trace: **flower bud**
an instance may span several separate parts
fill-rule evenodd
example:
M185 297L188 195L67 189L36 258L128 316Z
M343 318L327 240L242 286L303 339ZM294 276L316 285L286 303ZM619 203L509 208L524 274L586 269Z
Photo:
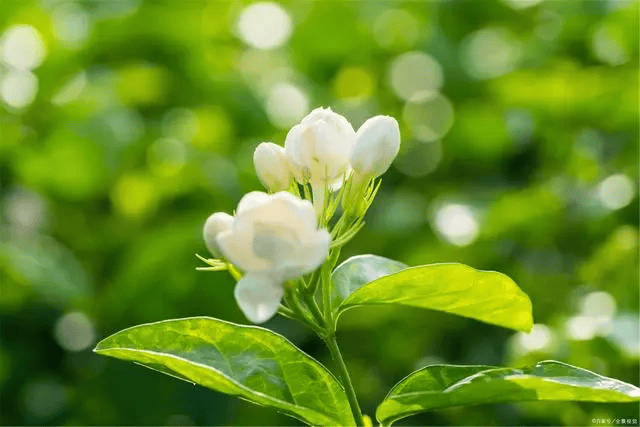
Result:
M309 181L313 186L322 187L326 181L332 186L341 180L350 167L349 158L355 142L355 131L349 122L342 116L329 109L317 108L304 118L301 122L290 130L285 141L285 152L297 181L302 182Z
M219 257L220 253L216 238L218 234L230 228L233 222L233 217L227 213L221 212L216 212L209 217L206 221L203 230L203 236L206 247L214 256Z
M264 186L271 191L274 192L288 189L290 185L290 181L291 173L289 163L285 155L284 148L278 145L268 142L263 142L257 146L254 152L253 160L255 169L258 177Z
M394 118L387 116L376 116L367 120L358 130L356 134L356 143L351 156L351 166L360 175L374 178L380 176L388 169L398 153L400 145L400 133L398 123Z
M303 200L287 192L279 192L271 195L261 192L252 192L245 195L238 205L232 224L224 231L217 234L216 240L220 251L224 257L245 272L245 276L237 285L235 295L239 305L247 317L255 323L261 323L272 317L277 310L283 293L282 286L284 282L312 272L322 264L328 255L331 238L327 230L319 229L313 205L309 201Z

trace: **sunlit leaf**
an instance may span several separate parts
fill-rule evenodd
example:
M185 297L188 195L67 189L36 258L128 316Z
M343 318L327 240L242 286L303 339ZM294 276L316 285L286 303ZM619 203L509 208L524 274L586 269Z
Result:
M381 424L388 425L402 418L418 413L446 407L507 402L552 400L557 401L626 402L640 402L640 389L633 385L599 375L590 371L555 361L543 361L535 365L518 369L478 366L433 365L418 370L402 380L392 389L377 410L376 416Z
M353 292L365 285L381 277L406 269L408 266L400 262L374 255L360 255L349 258L337 267L332 274L332 307L339 307L345 299L349 297Z
M273 408L312 425L355 425L344 390L326 368L297 348L283 337L263 328L238 325L207 317L197 317L146 324L123 330L101 341L94 349L97 353L135 362L166 374Z
M462 264L436 264L407 268L398 272L399 264L389 260L386 264L378 257L362 257L361 262L353 262L350 268L340 266L344 271L336 271L336 285L338 293L343 300L337 308L338 313L353 307L362 305L395 304L438 310L517 330L529 331L533 324L531 303L527 295L507 276L497 272L477 270ZM369 277L376 279L364 286L360 284ZM348 290L353 292L345 297Z

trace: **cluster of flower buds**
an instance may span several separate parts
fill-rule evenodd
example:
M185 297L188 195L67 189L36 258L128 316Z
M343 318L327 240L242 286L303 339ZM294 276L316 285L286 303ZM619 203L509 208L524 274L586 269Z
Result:
M259 178L270 191L278 191L288 189L293 177L300 184L309 184L316 189L327 185L333 189L340 187L346 177L356 174L363 178L375 178L383 174L390 166L397 154L400 146L400 134L397 120L388 116L376 116L367 120L356 132L346 119L329 108L317 108L290 130L286 137L284 148L269 142L261 143L254 152L254 164Z
M253 158L257 175L270 194L259 192L248 193L240 201L235 216L220 212L215 213L206 220L203 233L206 246L217 259L204 260L210 265L209 271L227 269L239 280L235 289L236 300L248 319L255 323L263 323L276 313L287 288L286 284L318 269L329 256L331 248L339 248L352 238L363 225L363 218L377 191L375 180L389 168L400 148L400 133L397 121L390 116L378 116L368 119L356 132L346 119L329 108L319 108L314 110L288 132L284 147L268 142L259 143ZM340 204L342 208L342 216L332 224L332 219Z

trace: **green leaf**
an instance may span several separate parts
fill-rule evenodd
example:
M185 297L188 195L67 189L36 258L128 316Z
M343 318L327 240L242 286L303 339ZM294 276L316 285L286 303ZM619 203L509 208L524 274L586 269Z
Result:
M408 268L398 271L400 263L387 260L390 264L386 264L378 257L369 256L354 261L347 266L348 260L333 273L337 283L336 287L342 301L337 308L338 315L347 309L362 305L396 304L438 310L517 330L529 331L533 324L531 301L525 293L507 276L497 272L477 270L462 264L435 264ZM363 286L362 282L372 276L375 280ZM385 269L393 274L384 275ZM348 290L353 292L346 296Z
M446 407L507 402L551 400L558 401L625 402L640 402L640 389L633 385L599 375L584 369L554 361L542 361L533 366L518 369L481 366L432 365L418 370L402 380L392 389L376 411L376 417L381 424L388 425L402 418L418 413Z
M196 317L184 319L170 320L133 327L119 332L101 341L94 351L100 354L131 361L172 376L248 400L257 404L274 408L311 425L355 425L344 390L335 378L325 367L297 348L285 338L266 329L252 326L244 326L206 317Z
M345 299L349 297L354 291L371 282L382 277L409 268L406 264L379 256L373 255L360 255L349 258L337 267L335 269L332 274L332 307L339 307Z

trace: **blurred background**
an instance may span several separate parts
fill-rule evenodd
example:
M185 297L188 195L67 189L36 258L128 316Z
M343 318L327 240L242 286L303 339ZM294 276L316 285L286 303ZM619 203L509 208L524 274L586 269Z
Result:
M204 219L214 211L231 211L245 192L261 188L251 162L254 146L265 140L283 144L287 130L316 106L330 106L358 126L369 116L386 113L399 119L403 138L401 153L387 174L363 230L342 254L374 253L412 264L460 262L509 274L532 299L536 326L528 335L445 314L408 308L354 309L343 317L338 336L366 412L371 415L390 387L410 372L431 363L521 365L554 358L638 385L639 332L638 319L638 2L619 0L378 1L374 2L321 1L269 2L185 0L3 0L0 4L0 159L2 242L0 253L0 424L9 425L294 425L298 422L266 409L123 362L91 353L96 341L124 327L170 318L205 315L247 324L233 300L233 280L225 273L196 272L196 253L207 254L200 236ZM400 425L588 425L597 418L638 418L638 404L525 403L449 409L413 417ZM266 324L332 367L323 344L300 325L278 317Z

